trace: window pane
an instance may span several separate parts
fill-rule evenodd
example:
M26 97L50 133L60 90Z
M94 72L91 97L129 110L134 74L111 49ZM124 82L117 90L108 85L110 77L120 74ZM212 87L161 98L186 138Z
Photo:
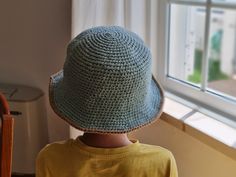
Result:
M169 54L168 75L170 76L183 81L200 86L201 82L201 73L202 53L204 45L205 16L205 8L201 7L194 6L176 5L171 5L170 20L169 46Z
M236 4L236 1L234 0L213 0L213 2L220 2L220 3L224 2L229 3Z
M236 11L232 10L220 9L211 9L211 15L209 43L209 56L208 61L209 59L208 78L208 88L212 89L228 95L236 97Z
M208 0L174 0L176 1L180 1L193 2L206 2Z

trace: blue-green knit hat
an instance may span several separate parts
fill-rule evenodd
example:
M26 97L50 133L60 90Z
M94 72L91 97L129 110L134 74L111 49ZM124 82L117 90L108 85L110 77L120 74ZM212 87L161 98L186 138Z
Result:
M106 133L125 133L151 123L159 117L162 111L163 103L163 93L160 86L151 74L151 55L149 50L141 39L134 33L128 31L123 28L114 26L108 27L97 27L89 29L81 33L70 42L68 46L66 60L62 71L52 76L50 82L50 102L55 112L62 118L77 129L87 132Z

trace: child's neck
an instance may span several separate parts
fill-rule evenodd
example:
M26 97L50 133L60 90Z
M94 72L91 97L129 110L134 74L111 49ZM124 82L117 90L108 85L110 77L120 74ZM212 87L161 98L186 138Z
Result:
M132 144L132 142L128 139L127 134L106 134L88 133L84 133L83 136L80 137L80 140L87 145L90 146L101 148L114 148L119 147L126 146L130 144Z

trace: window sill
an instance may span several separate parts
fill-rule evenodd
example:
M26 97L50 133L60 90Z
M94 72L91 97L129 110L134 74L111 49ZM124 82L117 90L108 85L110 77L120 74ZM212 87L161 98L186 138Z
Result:
M232 127L213 118L199 112L195 109L193 109L169 98L165 98L165 103L163 112L161 119L170 124L208 145L213 148L232 158L236 161L236 129Z

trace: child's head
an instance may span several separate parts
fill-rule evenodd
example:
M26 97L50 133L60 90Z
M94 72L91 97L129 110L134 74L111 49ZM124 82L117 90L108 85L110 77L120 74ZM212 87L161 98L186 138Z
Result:
M163 104L163 93L159 85L152 76L151 71L151 55L149 50L141 39L134 33L128 31L123 28L114 26L108 27L97 27L86 30L73 39L68 46L66 60L63 69L51 77L50 84L50 102L55 112L62 118L77 129L87 132L100 133L126 133L150 123L157 119L161 112Z

